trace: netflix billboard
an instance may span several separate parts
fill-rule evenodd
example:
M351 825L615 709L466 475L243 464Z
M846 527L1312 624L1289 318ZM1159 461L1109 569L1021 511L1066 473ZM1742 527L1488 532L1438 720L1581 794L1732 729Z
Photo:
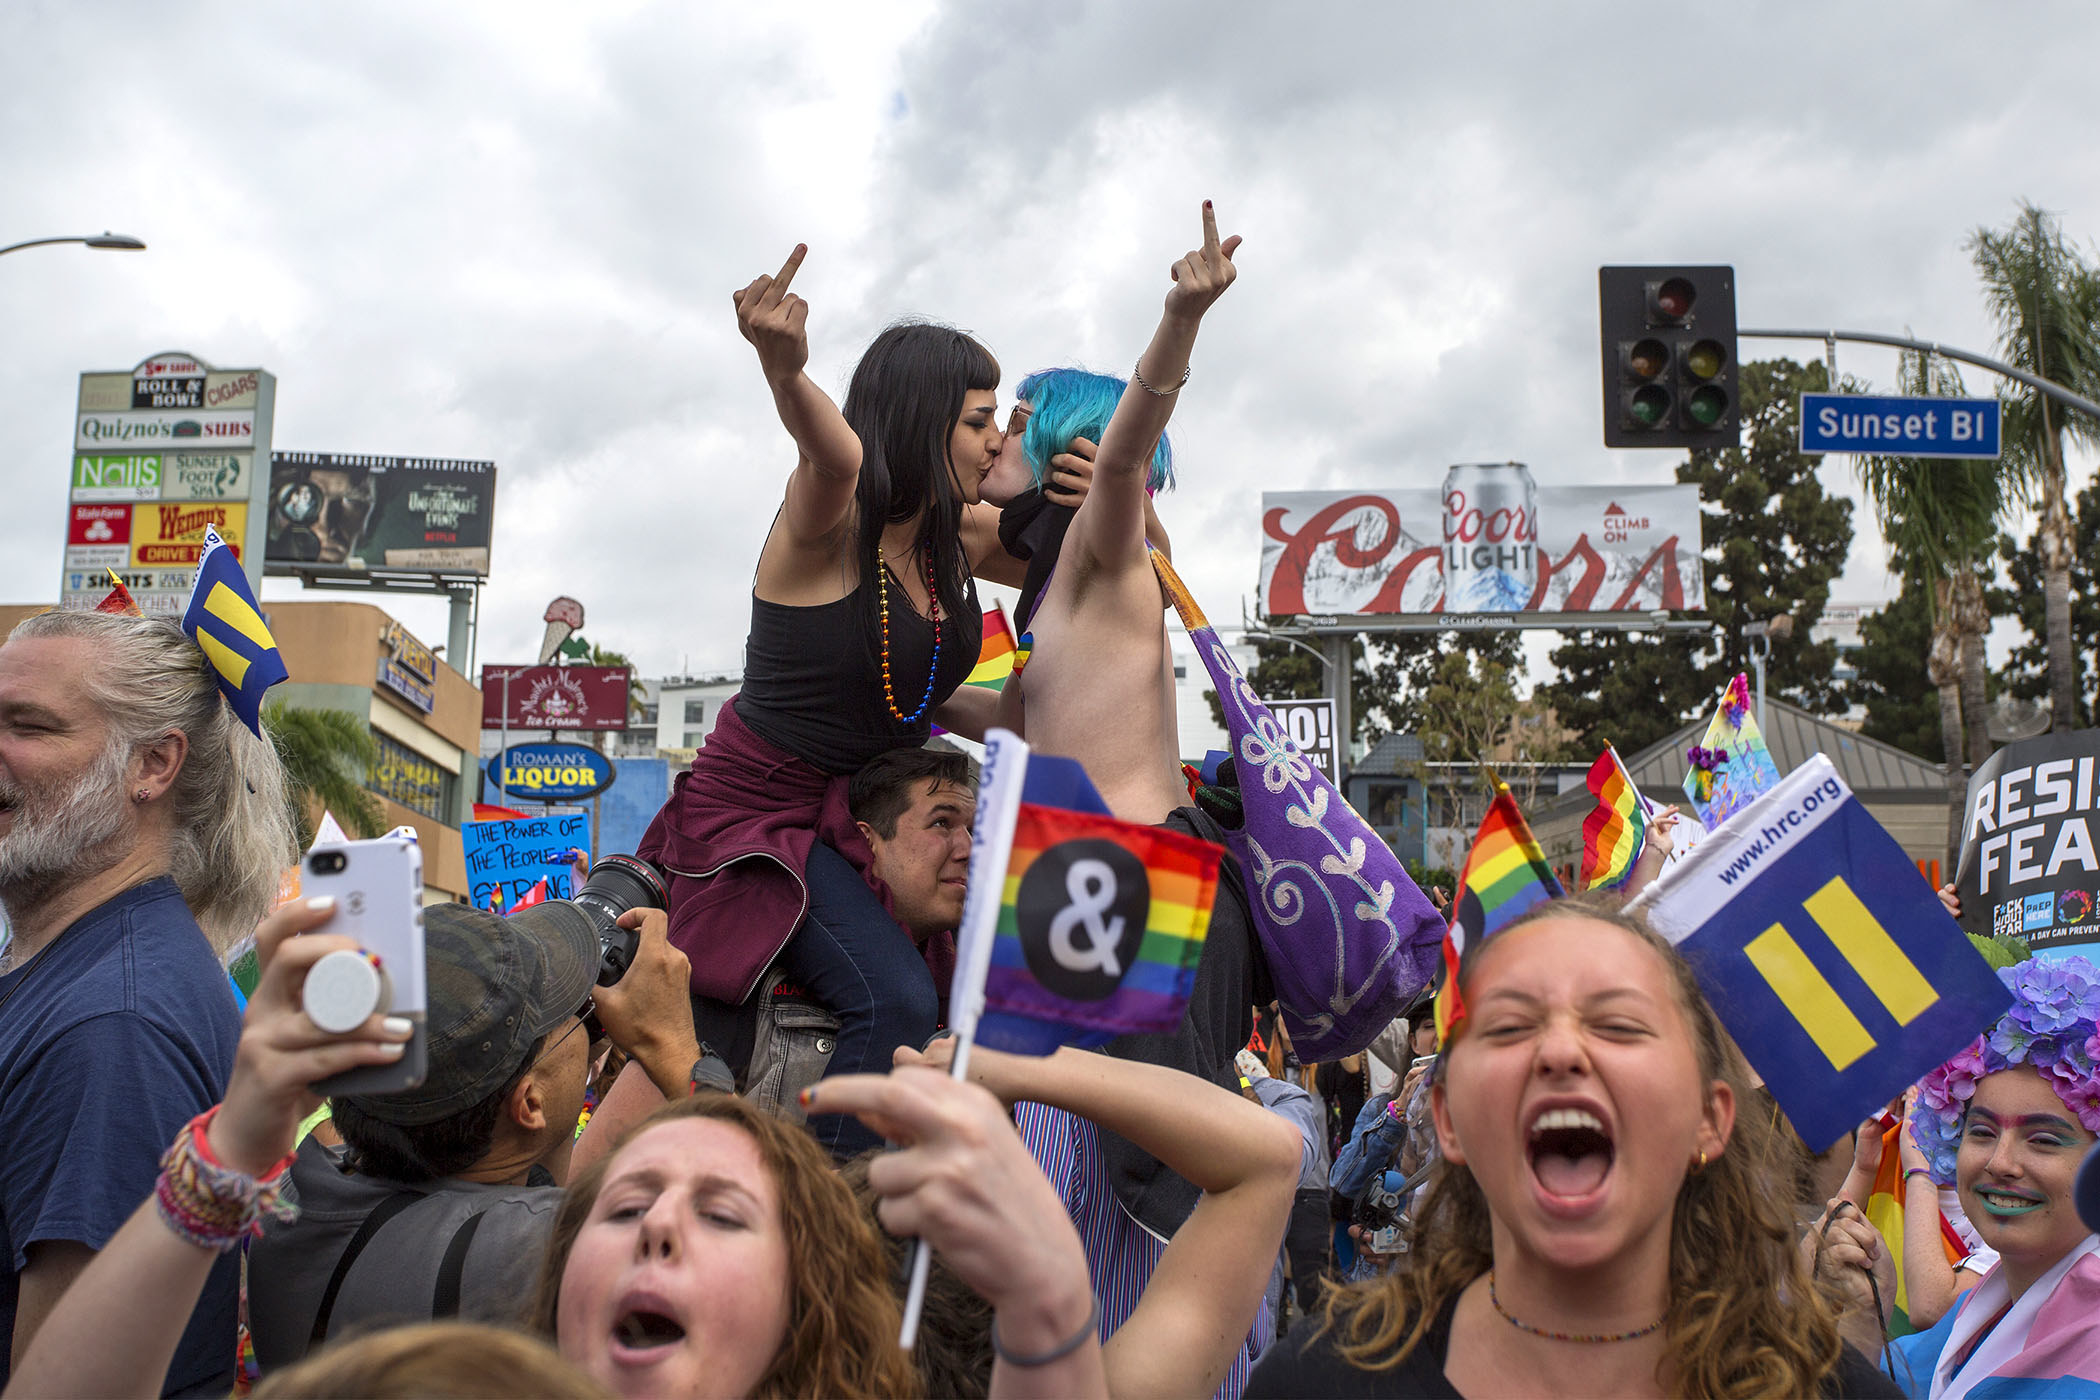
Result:
M483 699L482 729L488 730L520 730L622 731L627 727L631 671L623 666L529 665L483 666L480 685Z

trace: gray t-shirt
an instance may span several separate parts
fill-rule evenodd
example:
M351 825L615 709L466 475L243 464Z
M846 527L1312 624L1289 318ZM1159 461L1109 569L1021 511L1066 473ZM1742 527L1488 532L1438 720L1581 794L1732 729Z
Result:
M308 1138L296 1155L286 1196L300 1207L295 1222L270 1221L248 1254L249 1314L258 1367L265 1372L297 1361L307 1353L317 1314L338 1262L367 1217L398 1195L418 1196L372 1233L345 1276L330 1311L325 1335L338 1337L379 1324L430 1320L446 1255L472 1217L479 1216L459 1264L459 1319L504 1324L516 1324L530 1306L542 1257L563 1192L538 1170L546 1185L490 1185L447 1179L410 1185L350 1173L343 1166L344 1151Z

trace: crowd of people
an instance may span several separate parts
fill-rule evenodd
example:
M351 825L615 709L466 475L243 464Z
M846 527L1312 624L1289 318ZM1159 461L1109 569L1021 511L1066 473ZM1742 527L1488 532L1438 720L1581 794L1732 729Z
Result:
M601 985L598 926L567 900L497 914L451 903L423 910L428 999L421 1025L381 1010L350 1031L323 1031L302 1000L308 969L347 949L331 898L275 898L295 848L273 749L229 715L200 647L170 622L74 611L29 618L0 649L0 1160L0 1379L7 1395L1081 1396L1086 1395L2100 1395L2100 1241L2075 1210L2073 1176L2100 1134L2100 969L2072 958L2004 967L2013 1010L1848 1142L1803 1144L1722 1028L1682 957L1613 899L1554 900L1466 950L1453 975L1466 1013L1439 1033L1426 986L1385 1009L1378 1037L1325 1065L1300 1064L1291 1032L1313 1011L1279 999L1244 874L1228 856L1181 1027L1035 1057L961 1048L947 1030L978 794L970 761L930 735L1008 729L1079 763L1115 817L1219 840L1236 802L1180 769L1152 495L1174 479L1167 435L1203 318L1233 282L1235 248L1205 204L1201 245L1173 264L1164 313L1127 379L1063 369L1028 376L1002 416L999 363L959 330L906 322L876 338L839 407L806 374L808 304L790 289L806 250L734 296L797 460L755 570L745 681L636 853L664 873L666 902L619 915L637 943L625 976ZM979 644L978 578L1019 588L1023 663L1000 692L962 686ZM405 1090L317 1094L331 1075L396 1064L420 1032L428 1069ZM1901 1154L1905 1234L1893 1243L1868 1218L1887 1151ZM241 1013L221 959L251 934L260 976ZM905 1346L913 1240L930 1247L932 1267ZM1655 879L1671 838L1659 821L1639 878Z

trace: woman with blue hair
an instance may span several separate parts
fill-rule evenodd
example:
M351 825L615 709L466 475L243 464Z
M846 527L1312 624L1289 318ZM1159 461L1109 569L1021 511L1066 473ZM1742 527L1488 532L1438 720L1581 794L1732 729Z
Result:
M998 535L1006 553L1026 564L1013 625L1024 638L1043 591L1055 569L1060 547L1090 480L1096 448L1128 386L1120 377L1071 367L1042 370L1023 378L1016 390L1017 401L1007 425L1007 443L984 484L985 499L1003 504ZM1151 505L1150 497L1173 484L1172 447L1163 433L1153 451L1146 481L1146 539L1171 555L1166 533Z
M1893 1342L1886 1369L1910 1395L1935 1400L2043 1395L2100 1395L2100 1236L2089 1232L2075 1209L2073 1181L2100 1133L2100 968L2081 958L2021 962L1998 972L2014 994L2014 1004L1993 1028L1921 1081L1909 1126L1927 1165L1919 1169L1939 1185L1957 1185L1967 1217L2000 1260L1933 1329Z

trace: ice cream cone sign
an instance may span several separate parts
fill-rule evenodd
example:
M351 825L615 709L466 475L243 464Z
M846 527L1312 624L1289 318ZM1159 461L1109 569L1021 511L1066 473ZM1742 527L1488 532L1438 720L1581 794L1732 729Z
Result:
M548 606L544 615L546 626L538 661L542 665L550 662L570 635L584 625L584 609L580 602L563 595L554 599Z

